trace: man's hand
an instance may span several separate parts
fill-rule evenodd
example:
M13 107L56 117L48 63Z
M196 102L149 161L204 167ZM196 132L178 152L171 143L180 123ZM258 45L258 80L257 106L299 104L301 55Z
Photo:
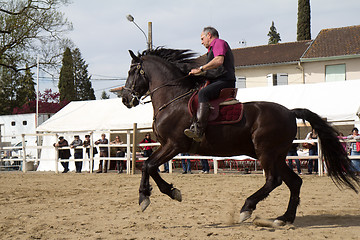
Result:
M194 68L196 69L192 69L189 73L189 75L197 75L203 72L201 70L200 68Z

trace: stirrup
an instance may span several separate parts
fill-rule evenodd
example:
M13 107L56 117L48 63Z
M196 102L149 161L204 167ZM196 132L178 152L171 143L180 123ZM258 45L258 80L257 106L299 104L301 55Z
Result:
M198 136L197 135L193 128L189 128L191 129L185 129L184 132L185 135L190 138L194 138Z
M202 140L202 135L200 130L197 124L198 123L193 123L190 127L189 129L185 129L184 132L184 133L187 137L191 138L195 141L197 142L201 142Z

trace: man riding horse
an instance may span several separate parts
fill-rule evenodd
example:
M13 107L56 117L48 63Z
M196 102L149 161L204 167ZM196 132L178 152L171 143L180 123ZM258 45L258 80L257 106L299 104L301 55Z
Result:
M310 110L297 108L290 110L276 103L260 101L243 103L243 117L241 121L231 124L221 124L209 126L206 130L207 137L196 148L192 148L194 141L183 134L184 130L188 127L192 117L189 113L188 104L192 94L203 78L196 78L188 77L190 66L197 64L188 50L179 50L158 48L150 51L145 51L137 56L129 50L132 60L122 97L123 103L129 108L139 105L139 99L150 94L154 112L153 130L161 145L143 164L139 192L139 204L143 212L150 204L150 197L152 190L150 177L154 180L160 191L175 200L182 201L181 191L164 180L158 172L158 167L172 159L180 153L189 152L195 154L225 157L232 156L245 155L259 160L263 169L266 179L265 184L245 200L244 204L240 211L240 223L250 218L258 203L268 197L270 193L284 182L290 190L290 196L287 208L284 214L276 218L274 224L279 226L294 222L296 215L297 208L300 202L300 191L303 180L286 165L286 156L297 133L296 118L308 121L318 134L321 151L329 174L336 183L349 187L357 193L360 185L360 179L353 170L352 164L338 138L336 130L318 115ZM216 86L219 80L233 86L234 72L232 67L230 71L232 77L228 78L229 70L220 78L210 84L207 88L214 86L219 93L221 86ZM203 43L206 47L211 45L211 35L204 33ZM226 63L229 49L222 55L224 68L229 67ZM212 60L202 68L210 70ZM202 117L208 114L204 114L204 105L207 101L202 101ZM204 130L204 119L200 117L201 126ZM191 71L194 73L202 71L199 69Z
M218 31L212 27L205 27L201 34L201 43L208 49L207 58L207 63L199 68L192 69L189 74L192 75L196 75L200 74L205 76L205 77L210 83L199 91L199 106L196 118L190 128L184 130L185 135L193 139L198 142L200 142L205 131L210 113L211 111L209 101L218 98L222 88L235 88L235 77L234 58L231 49L226 41L219 39Z

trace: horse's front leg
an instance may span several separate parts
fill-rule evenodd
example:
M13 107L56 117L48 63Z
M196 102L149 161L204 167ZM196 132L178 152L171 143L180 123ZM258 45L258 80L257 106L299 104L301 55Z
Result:
M149 175L147 165L147 163L146 162L150 159L147 159L144 163L142 167L142 176L140 184L139 193L139 205L141 206L141 210L143 211L149 206L150 202L150 198L152 188L149 182Z
M142 170L142 177L139 192L140 193L139 198L139 203L141 207L142 211L143 211L149 206L150 202L151 187L149 183L149 174L153 178L159 188L161 192L169 196L169 197L178 201L182 201L181 191L175 188L174 188L172 184L167 183L164 179L162 179L158 172L158 167L162 164L168 161L174 157L178 152L174 147L162 147L162 146L152 154L144 163Z

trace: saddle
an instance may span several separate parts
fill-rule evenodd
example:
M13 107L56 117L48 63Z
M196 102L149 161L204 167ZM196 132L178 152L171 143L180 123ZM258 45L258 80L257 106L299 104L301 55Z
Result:
M222 89L218 98L210 101L209 103L211 106L211 112L208 121L208 125L231 124L238 123L242 119L243 113L243 104L236 99L237 88L226 88ZM198 94L199 90L194 92L190 99L188 103L188 109L191 116L196 116L197 110L199 105L198 98Z

